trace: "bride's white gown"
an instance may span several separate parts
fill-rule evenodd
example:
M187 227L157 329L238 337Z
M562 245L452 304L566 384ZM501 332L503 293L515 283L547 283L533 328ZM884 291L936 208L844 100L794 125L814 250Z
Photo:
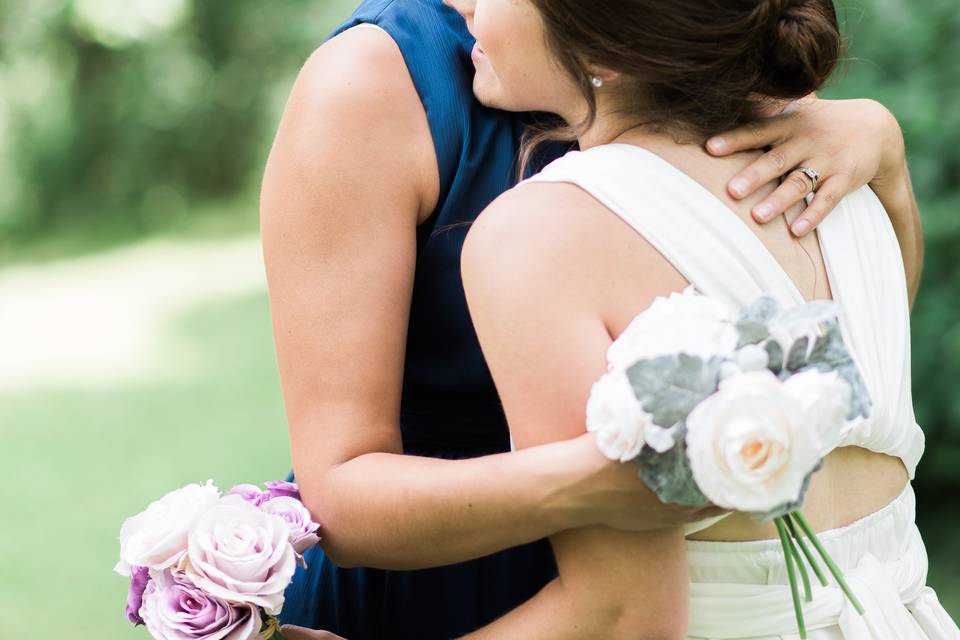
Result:
M556 161L529 181L576 183L634 228L665 256L701 292L741 308L767 292L789 307L805 302L802 294L761 241L720 199L662 158L634 145L612 144L572 153ZM856 425L840 446L854 445L902 458L912 480L924 448L924 436L914 417L911 394L909 309L902 257L890 220L874 193L866 187L844 199L818 232L834 300L842 309L841 328L874 401L872 416ZM867 611L860 617L835 586L815 587L813 602L803 608L811 640L960 640L960 631L926 585L927 555L914 521L915 498L909 484L900 497L883 509L851 525L820 536ZM709 640L799 638L779 540L741 543L688 541L691 590L690 638Z

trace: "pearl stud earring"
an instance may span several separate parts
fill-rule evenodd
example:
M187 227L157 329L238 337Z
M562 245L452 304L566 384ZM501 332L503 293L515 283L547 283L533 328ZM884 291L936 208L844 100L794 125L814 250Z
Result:
M591 79L591 83L592 83L594 87L599 88L603 87L604 83L603 79L598 76L592 76Z

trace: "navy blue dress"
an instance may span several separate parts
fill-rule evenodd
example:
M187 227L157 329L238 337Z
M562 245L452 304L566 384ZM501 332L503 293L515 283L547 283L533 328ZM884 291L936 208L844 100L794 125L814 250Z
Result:
M461 281L460 254L469 225L490 202L515 183L516 161L523 124L520 117L485 108L474 100L472 90L474 68L469 56L473 43L461 17L439 0L366 0L336 33L361 23L377 24L393 37L401 51L426 110L438 158L441 188L438 209L418 231L418 255L406 357L401 422L405 454L460 459L510 450L504 414L470 320ZM282 622L330 630L352 640L454 638L484 626L531 598L556 575L554 559L546 540L469 562L436 569L409 571L337 568L318 548L307 554L308 570L299 570L288 592Z

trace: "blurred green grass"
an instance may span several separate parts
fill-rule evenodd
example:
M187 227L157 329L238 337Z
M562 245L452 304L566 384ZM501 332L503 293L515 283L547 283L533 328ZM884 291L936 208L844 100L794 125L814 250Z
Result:
M0 639L21 637L126 639L147 637L144 631L132 629L123 616L127 585L125 579L111 572L118 555L118 535L120 523L169 490L212 477L221 487L284 477L290 465L265 291L213 300L184 310L159 338L169 354L191 353L190 366L176 375L117 384L102 389L64 388L5 393L0 398L0 462L7 479L0 490L5 508L4 525L0 530Z
M158 336L169 366L159 366L164 375L120 382L95 390L83 387L41 388L0 395L0 463L8 478L0 490L7 522L0 530L0 637L89 638L121 640L147 637L129 625L122 616L127 582L111 570L117 559L119 524L165 492L185 484L213 478L222 488L241 482L260 482L284 476L290 464L272 341L266 292L258 291L218 297L182 309ZM930 550L930 581L953 616L960 616L960 558L952 550L960 514L935 499L927 512L920 494L920 521ZM185 238L181 242L188 248L196 242ZM253 250L245 260L260 260Z
M131 38L122 34L138 21L135 5L49 0L26 4L0 0L0 86L7 88L0 103L0 240L0 284L9 269L28 268L40 284L52 270L68 271L86 256L115 256L114 273L130 271L142 278L141 295L161 295L150 282L198 242L245 237L256 228L256 185L282 104L299 64L357 0L278 0L268 6L254 0L150 1L178 9L167 26ZM0 387L0 493L5 515L0 531L0 640L17 637L130 639L147 637L123 620L126 581L113 573L120 523L168 490L211 477L224 487L239 481L260 482L286 474L289 459L265 291L258 288L196 300L179 308L150 339L161 355L148 372L94 386L87 380L15 390ZM953 616L960 617L960 558L951 547L960 523L956 498L960 435L960 400L953 387L960 372L960 359L943 355L957 352L959 271L955 247L960 234L960 124L956 56L960 19L955 0L842 0L841 4L852 42L850 63L828 95L877 97L903 122L928 232L928 273L914 316L914 365L917 413L931 440L917 478L919 521L930 551L930 581ZM126 248L160 240L170 249L168 260L149 267L120 258ZM45 353L52 337L42 333L40 316L14 338ZM0 294L0 319L21 305L19 297ZM87 304L117 306L117 301L93 298ZM68 319L74 310L61 303L56 311ZM88 283L92 293L114 275ZM89 334L65 324L79 342ZM195 279L183 278L182 288L196 287ZM43 293L44 283L22 294Z

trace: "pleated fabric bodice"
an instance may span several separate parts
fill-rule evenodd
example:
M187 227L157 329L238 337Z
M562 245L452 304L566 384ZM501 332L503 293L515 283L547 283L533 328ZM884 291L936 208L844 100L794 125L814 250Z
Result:
M612 144L570 153L554 162L530 181L573 183L584 189L642 235L702 293L727 303L741 309L765 293L774 296L785 309L806 302L789 276L750 228L714 194L659 156L634 145ZM887 213L868 186L844 198L817 231L834 300L840 308L841 333L861 371L873 403L870 418L853 423L838 446L857 446L902 459L912 480L924 448L924 435L914 416L911 388L909 307L904 267L899 245Z

